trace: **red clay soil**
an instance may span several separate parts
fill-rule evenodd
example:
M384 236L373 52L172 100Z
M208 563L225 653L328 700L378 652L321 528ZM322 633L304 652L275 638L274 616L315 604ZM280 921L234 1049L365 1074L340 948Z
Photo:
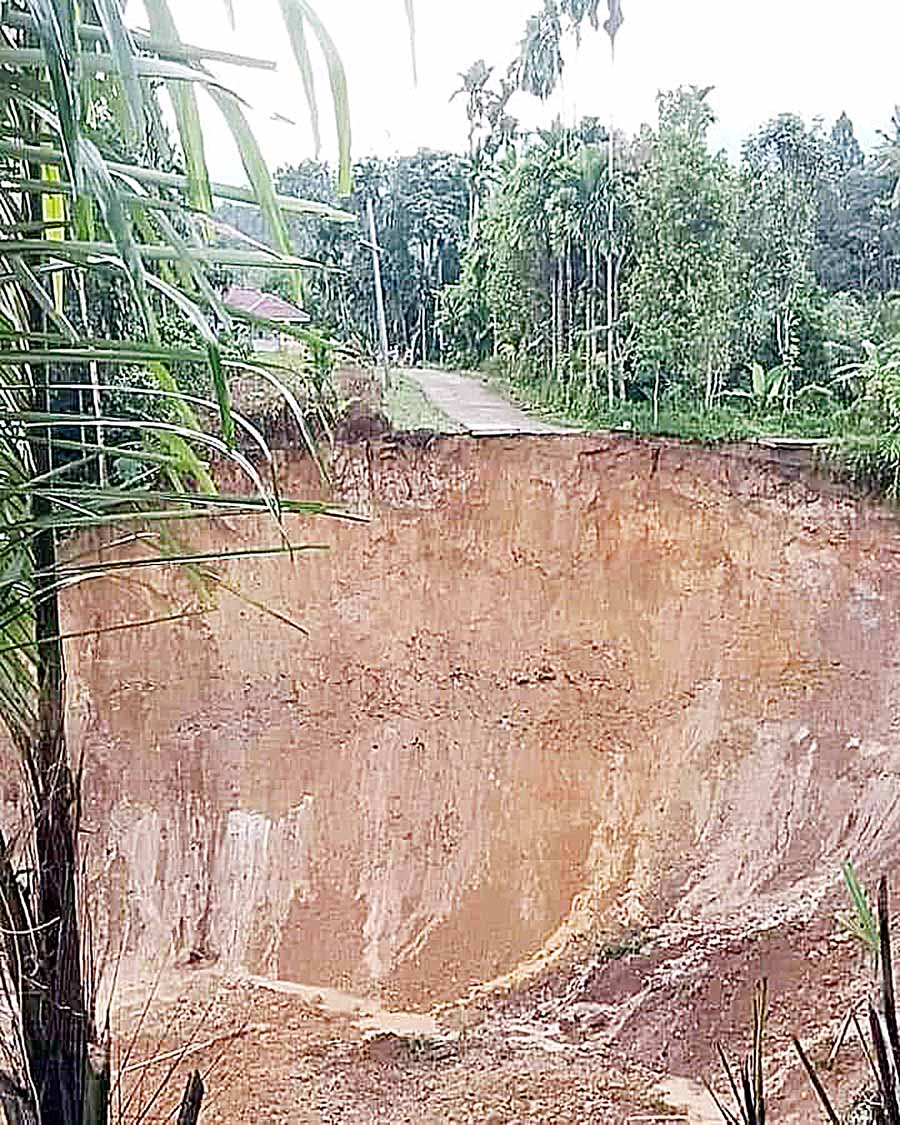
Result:
M900 557L895 516L763 451L706 449L669 442L584 436L506 439L368 440L336 451L334 498L371 521L293 520L292 538L331 550L230 565L229 578L250 597L304 624L302 635L223 590L213 613L177 625L100 635L70 653L72 744L87 754L86 828L92 833L90 885L98 932L125 946L124 979L136 979L161 955L215 966L217 972L333 986L396 1007L424 1009L474 994L487 1032L477 1068L460 1059L362 1067L356 1042L310 1015L310 1035L287 1036L278 1016L258 1049L236 1045L232 1065L266 1089L269 1062L286 1083L293 1051L310 1069L319 1117L301 1117L300 1100L269 1120L489 1120L470 1100L520 1074L539 1108L498 1109L498 1120L625 1120L573 1101L572 1117L553 1116L558 1076L607 1069L610 1050L624 1073L701 1077L714 1071L713 1040L745 1049L753 979L766 974L773 984L772 1067L787 1121L815 1120L787 1050L789 1033L805 1035L819 1054L865 977L856 953L834 937L840 861L851 853L867 881L892 868L900 838ZM67 623L78 630L157 616L195 597L179 580L146 570L138 581L97 582L71 595ZM236 548L274 539L271 528L235 518L197 534L197 545ZM321 492L310 464L297 455L279 465L284 494L308 496ZM394 1114L375 1117L369 1100L342 1115L338 1079L349 1072ZM842 1097L862 1074L859 1048L845 1048L836 1077ZM602 963L601 950L636 932L641 949ZM643 1080L623 1081L640 1102ZM437 1098L452 1090L456 1117Z
M156 1000L138 1032L133 1011L126 1016L120 1030L123 1049L130 1049L121 1088L123 1104L130 1114L149 1108L149 1120L163 1122L176 1103L190 1069L197 1068L204 1077L208 1092L203 1121L295 1123L433 1125L445 1122L500 1125L532 1123L621 1122L632 1116L665 1112L666 1103L654 1089L656 1076L644 1067L620 1063L611 1052L587 1044L553 1053L515 1040L496 1027L476 1027L463 1039L373 1035L360 1029L354 1016L329 1013L319 1005L239 981L224 982L204 973L182 979L180 997ZM174 1067L173 1075L155 1101L157 1090Z

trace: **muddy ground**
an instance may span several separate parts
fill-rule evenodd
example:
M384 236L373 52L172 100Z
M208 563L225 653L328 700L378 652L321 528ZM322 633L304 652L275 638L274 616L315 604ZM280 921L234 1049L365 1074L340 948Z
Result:
M671 988L656 979L663 969L684 958L687 939L658 934L629 940L627 950L604 948L509 993L473 996L466 1005L446 1005L429 1014L385 1012L377 1002L332 990L224 976L214 968L166 970L152 986L153 1002L144 1011L146 985L121 990L114 1020L126 1121L140 1108L150 1110L147 1121L166 1121L191 1070L199 1069L208 1087L204 1120L405 1125L490 1122L500 1125L588 1122L611 1125L672 1119L691 1125L712 1125L723 1120L701 1084L708 1079L725 1100L728 1088L714 1051L719 1041L736 1065L748 1047L754 982L766 977L770 996L766 1049L770 1120L787 1125L818 1121L820 1113L789 1044L796 1033L819 1068L835 1104L843 1111L861 1086L864 1058L852 1030L833 1061L828 1060L844 1017L865 995L869 971L855 947L825 922L801 928L791 926L710 947L696 971ZM642 990L646 999L622 1016Z
M528 1123L625 1122L634 1114L667 1114L679 1108L679 1096L660 1088L657 1074L591 1042L543 1042L528 1021L482 1019L466 1027L399 1036L366 1026L378 1022L359 1013L328 1011L317 999L287 995L246 982L226 981L201 973L192 980L181 980L181 997L156 1000L135 1039L122 1027L120 1041L128 1055L121 1097L129 1114L149 1107L148 1121L166 1120L190 1069L197 1068L206 1076L207 1094L203 1121L216 1122L330 1123L413 1125L448 1123ZM137 1018L134 1009L119 1018L133 1030ZM153 1101L160 1082L171 1072L167 1090ZM187 1045L183 1058L171 1055ZM143 1065L163 1055L158 1064Z

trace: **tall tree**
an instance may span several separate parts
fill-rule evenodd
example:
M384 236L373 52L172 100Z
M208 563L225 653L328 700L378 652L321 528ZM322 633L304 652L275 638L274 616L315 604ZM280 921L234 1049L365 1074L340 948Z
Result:
M353 166L354 192L341 203L352 214L364 217L368 199L374 205L386 299L390 347L414 360L442 360L441 330L435 318L439 291L457 279L468 227L469 190L467 160L454 154L422 150L410 157L370 158ZM372 299L370 249L356 224L289 224L298 251L336 268L327 272L313 272L307 281L307 301L322 323L337 337L372 355L375 342L375 312ZM329 168L312 160L277 170L276 183L283 195L317 199L333 208L339 202ZM246 234L255 235L253 214L231 208L218 213ZM278 277L265 277L265 288L279 287Z
M521 88L544 99L548 98L559 82L564 66L561 44L564 32L563 17L567 22L566 30L574 33L579 40L583 23L586 19L596 31L599 27L600 0L546 0L543 11L529 19L518 57L511 70ZM611 408L617 382L620 397L624 399L624 377L620 368L616 379L617 354L616 333L618 314L616 306L617 273L619 258L616 248L616 209L615 174L616 152L614 97L610 99L607 151L609 184L605 268L605 329L607 348L607 396ZM615 52L616 38L624 21L620 0L607 0L608 15L602 26L610 41L611 75L615 75Z
M830 143L838 173L844 174L864 163L864 155L862 149L856 137L853 125L846 112L842 112L833 127L830 136Z
M865 294L885 293L896 287L900 278L899 266L898 217L891 205L892 181L878 158L866 160L847 114L842 114L833 127L829 138L830 158L834 174L824 180L820 196L815 255L815 269L818 280L828 292L855 291Z
M495 159L503 149L509 154L518 135L518 121L507 112L508 103L517 86L510 79L501 77L498 90L489 85L494 71L481 58L460 75L463 84L451 97L451 102L460 95L465 95L467 116L469 123L469 170L470 192L469 225L473 228L477 221L481 205L490 183Z
M748 199L744 240L751 249L747 284L757 310L756 319L764 332L771 332L775 358L791 373L784 383L784 402L788 405L799 372L801 328L815 298L816 284L813 263L819 203L825 183L834 175L832 154L819 126L808 129L799 117L785 113L765 125L744 144L742 160Z
M736 264L734 251L737 204L735 177L724 156L710 154L706 135L715 118L707 102L708 90L690 89L659 95L659 127L640 138L641 159L633 187L634 265L627 289L628 315L634 331L637 369L653 377L656 391L662 378L678 381L709 406L715 401L730 366L730 325Z
M519 88L544 100L548 98L556 88L564 67L561 45L563 31L559 6L555 0L544 0L544 8L538 13L529 17L519 49L519 54L511 69Z

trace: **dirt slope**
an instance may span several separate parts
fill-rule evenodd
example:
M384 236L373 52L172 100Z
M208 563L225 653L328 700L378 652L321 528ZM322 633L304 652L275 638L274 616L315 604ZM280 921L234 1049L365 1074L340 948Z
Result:
M574 998L605 1006L601 1034L662 1069L695 1074L698 1041L740 1027L744 1006L710 999L710 981L740 971L748 934L786 935L775 967L807 952L806 931L829 973L848 956L829 939L839 860L850 852L866 874L892 863L900 836L900 566L894 517L764 455L604 437L447 438L426 444L386 440L347 447L337 456L338 493L371 523L296 522L295 539L329 544L331 551L236 566L232 575L249 595L304 623L306 637L223 592L217 612L182 624L94 638L69 655L77 689L70 706L75 744L86 749L92 887L100 929L124 940L132 965L150 964L163 951L235 972L333 986L411 1008L451 1000L507 974L520 981L563 950L628 930L651 931L650 953L582 976ZM156 615L191 593L157 573L144 585L99 583L72 598L68 624L82 628ZM308 495L318 488L307 462L287 458L281 468L285 492ZM236 521L210 529L205 540L240 547L260 531ZM805 961L781 972L787 992L800 990Z

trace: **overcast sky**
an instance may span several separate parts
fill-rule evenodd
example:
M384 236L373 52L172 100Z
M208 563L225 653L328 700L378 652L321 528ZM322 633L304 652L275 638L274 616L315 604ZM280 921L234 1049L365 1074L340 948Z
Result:
M846 109L864 146L872 146L900 99L896 52L900 41L900 4L895 0L633 0L621 0L625 21L618 38L614 85L606 36L587 28L579 48L569 45L563 86L546 106L526 95L516 95L510 110L527 126L545 124L559 113L567 123L587 114L606 119L614 107L616 123L631 132L655 117L655 93L681 84L716 87L710 99L719 121L712 141L736 154L741 139L773 114L788 110L829 123ZM420 147L465 150L467 126L463 99L448 101L460 84L458 75L480 56L502 73L514 55L527 18L543 0L416 0L419 83L413 84L402 0L312 0L337 43L345 63L350 89L354 156L413 152ZM314 155L302 89L280 18L278 0L235 0L237 30L228 29L224 0L170 0L184 40L270 59L279 65L275 74L222 67L217 72L253 105L253 125L273 168ZM209 160L215 178L242 181L241 164L211 109L203 112L210 136ZM334 159L333 120L325 115L329 92L323 71L321 90L324 156ZM139 0L130 0L127 17L135 25L145 24ZM274 112L295 120L296 126L271 121Z

